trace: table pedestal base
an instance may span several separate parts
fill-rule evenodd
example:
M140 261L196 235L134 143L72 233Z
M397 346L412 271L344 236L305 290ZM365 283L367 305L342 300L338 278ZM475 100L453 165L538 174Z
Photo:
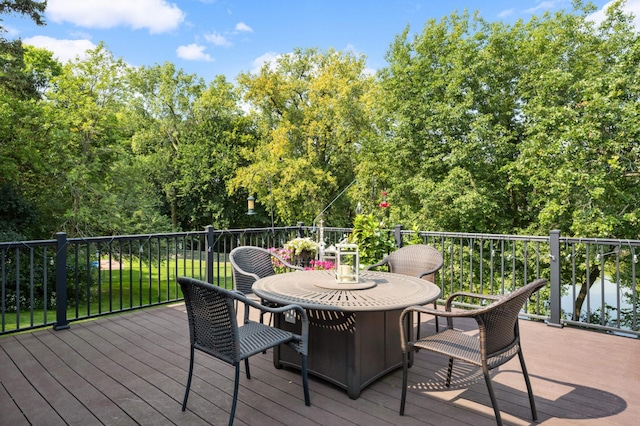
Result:
M313 310L307 310L310 322L309 337L308 373L328 381L346 390L350 398L357 399L363 389L377 379L402 366L402 353L400 345L399 324L401 309L389 311L342 312ZM274 365L278 368L285 366L300 368L300 356L284 344L274 349ZM284 329L299 333L299 324L292 324L285 321L281 314L275 317L275 325Z

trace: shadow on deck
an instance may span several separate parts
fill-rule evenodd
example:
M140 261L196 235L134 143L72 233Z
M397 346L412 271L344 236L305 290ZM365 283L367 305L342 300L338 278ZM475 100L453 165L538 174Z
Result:
M176 304L71 324L70 330L56 331L46 329L0 338L0 425L102 424L109 425L198 425L227 423L233 388L233 368L198 352L187 412L180 411L188 367L188 327L183 304ZM304 405L299 373L294 370L273 368L271 352L251 357L252 380L242 375L235 424L240 425L451 425L494 425L495 421L483 377L479 370L459 363L454 366L454 378L450 388L444 387L447 359L420 351L409 373L409 390L404 418L398 415L402 370L395 371L367 387L357 400L350 400L344 391L310 375L311 408ZM539 425L634 425L640 418L640 340L569 328L556 329L537 322L521 321L522 344L537 404ZM525 384L516 358L492 372L495 390L505 424L532 425ZM433 319L423 315L423 334L433 330Z

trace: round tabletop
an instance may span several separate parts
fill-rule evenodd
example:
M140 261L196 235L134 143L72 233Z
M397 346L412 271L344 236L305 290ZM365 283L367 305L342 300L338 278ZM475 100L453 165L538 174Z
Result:
M283 305L290 304L296 304L308 309L316 309L334 311L383 311L401 309L414 305L424 305L435 301L440 295L440 288L431 282L415 277L384 272L370 271L360 271L359 282L365 284L363 289L341 289L336 280L335 271L329 270L308 270L273 275L257 280L253 286L253 292L262 299ZM354 287L346 283L345 287Z

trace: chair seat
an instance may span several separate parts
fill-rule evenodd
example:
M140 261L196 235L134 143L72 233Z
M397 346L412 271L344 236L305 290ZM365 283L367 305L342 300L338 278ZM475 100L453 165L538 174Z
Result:
M230 290L192 278L181 276L177 279L184 296L189 325L190 343L190 356L188 377L181 411L185 411L193 377L194 359L196 349L234 366L235 374L233 396L229 418L229 426L233 425L238 397L240 374L240 361L244 360L246 377L251 380L249 361L251 356L284 343L293 348L301 357L301 368L305 405L310 406L307 366L309 322L306 312L301 306L291 304L274 308L267 307L246 297L239 290ZM300 335L294 333L249 320L250 308L259 310L261 313L284 314L294 311L300 325ZM244 305L244 316L243 325L238 325L238 305Z
M294 341L297 336L290 332L269 326L258 322L251 321L238 328L240 339L240 358L243 359L263 351L266 348Z
M461 360L480 367L482 366L479 339L477 335L469 335L453 329L447 329L439 333L420 339L414 343L414 347L429 350L450 357ZM517 344L503 353L488 358L487 363L490 369L500 365L509 360L518 352L519 345Z
M445 310L442 312L422 306L411 306L404 309L400 317L401 346L403 353L403 378L400 415L404 415L407 389L410 352L421 349L449 357L449 361L445 386L450 387L454 360L456 359L481 368L483 373L493 408L497 425L503 425L489 371L505 363L517 355L519 359L528 394L533 421L537 420L534 397L521 348L518 321L519 313L526 305L531 295L546 285L546 279L537 279L512 292L501 296L460 291L450 294L445 303ZM414 312L445 316L447 320L447 329L430 336L414 340L408 337L407 329ZM454 329L453 322L457 318L473 318L477 324L477 334L470 335ZM476 300L480 302L477 308L452 311L452 305L457 298Z

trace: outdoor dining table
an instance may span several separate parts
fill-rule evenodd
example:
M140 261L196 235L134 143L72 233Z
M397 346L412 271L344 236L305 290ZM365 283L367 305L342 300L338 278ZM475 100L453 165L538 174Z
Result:
M399 315L407 306L430 304L440 296L440 288L429 281L405 275L372 271L361 271L358 283L338 284L333 270L309 270L274 275L257 280L253 286L254 293L264 300L282 305L297 304L305 308L309 317L309 339L308 372L347 390L348 396L356 400L364 388L379 378L402 366ZM274 348L273 361L277 369L283 366L299 368L300 357L289 347L282 345ZM287 330L299 332L299 323L286 315L277 315L274 320L276 326ZM407 324L408 329L414 324Z

